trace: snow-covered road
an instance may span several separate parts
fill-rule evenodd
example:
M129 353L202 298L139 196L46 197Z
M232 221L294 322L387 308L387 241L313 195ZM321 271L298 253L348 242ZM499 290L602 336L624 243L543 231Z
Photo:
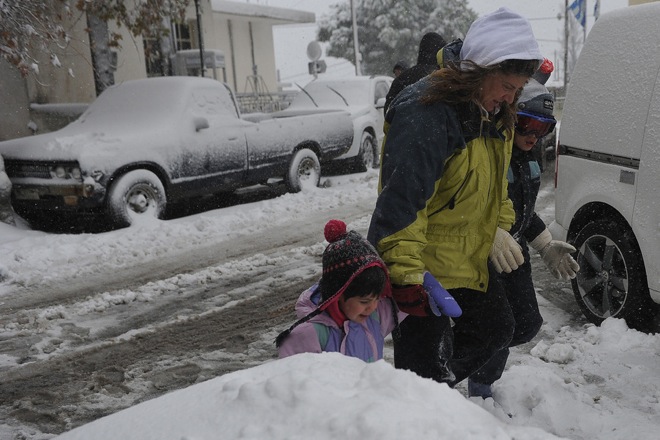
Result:
M153 221L126 229L96 234L51 234L0 225L0 333L0 438L45 439L100 417L194 383L272 361L275 354L273 341L277 333L293 320L293 302L300 292L320 276L320 257L324 248L322 229L328 218L342 218L350 227L365 234L376 197L377 172L329 177L328 187L163 221ZM622 438L602 436L604 429L618 428L621 418L634 420L643 434L659 428L660 423L646 417L660 411L660 375L656 366L660 348L659 337L639 334L614 323L606 333L585 323L572 298L570 284L550 278L537 255L532 256L545 324L535 341L512 352L511 365L517 374L505 375L495 391L519 416L512 423L542 428L561 436L579 439ZM569 427L543 412L527 413L518 406L530 401L523 393L541 371L541 376L575 385L579 391L565 391L564 400L577 397L580 406L567 405L566 412L583 412L590 424L601 423L602 429L591 434L578 420L567 420L577 426ZM638 348L628 355L608 346L597 349L599 338L628 338L628 346ZM553 212L551 187L545 186L537 207L546 222ZM639 400L629 390L647 393ZM385 357L391 362L392 354L389 346ZM609 413L619 414L610 422Z

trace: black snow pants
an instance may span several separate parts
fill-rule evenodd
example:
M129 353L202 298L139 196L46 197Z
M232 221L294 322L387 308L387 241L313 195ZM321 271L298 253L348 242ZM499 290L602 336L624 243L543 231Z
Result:
M494 355L509 345L514 331L514 319L505 294L499 282L496 271L489 265L489 285L486 293L465 288L449 290L463 310L462 316L453 319L453 327L448 317L419 317L409 316L401 322L400 326L394 337L394 353L395 367L410 370L421 376L454 386L481 368ZM447 372L447 363L451 372Z
M525 263L516 270L508 274L504 273L499 275L500 282L505 292L515 320L515 327L512 339L508 346L500 350L482 367L475 373L470 376L473 381L485 384L492 384L502 376L509 354L509 348L529 342L534 338L540 329L543 322L539 309L531 273L531 266L528 253L525 251Z

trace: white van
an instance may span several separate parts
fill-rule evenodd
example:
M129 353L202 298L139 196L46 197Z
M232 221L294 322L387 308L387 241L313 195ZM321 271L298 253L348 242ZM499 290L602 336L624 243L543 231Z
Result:
M630 327L646 330L660 302L660 3L650 3L621 9L602 15L591 30L569 82L558 141L555 178L555 219L550 228L555 238L571 242L578 250L576 259L582 268L572 284L576 299L585 316L596 325L611 316L625 319Z

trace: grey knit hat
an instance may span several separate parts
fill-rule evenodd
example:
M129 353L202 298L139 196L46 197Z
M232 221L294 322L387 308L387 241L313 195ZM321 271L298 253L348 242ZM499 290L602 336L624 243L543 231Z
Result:
M517 111L521 111L551 118L553 117L554 103L554 98L547 88L534 79L532 77L524 88L518 100Z

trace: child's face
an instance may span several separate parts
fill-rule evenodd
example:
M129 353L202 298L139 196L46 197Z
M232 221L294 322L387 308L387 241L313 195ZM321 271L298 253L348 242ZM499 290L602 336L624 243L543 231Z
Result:
M349 320L359 323L364 323L371 314L377 308L379 300L379 296L375 295L363 296L365 297L358 296L345 299L343 296L339 298L338 304L340 309Z
M522 135L515 131L514 140L514 145L518 148L524 151L530 151L534 146L537 143L538 139L535 134Z

